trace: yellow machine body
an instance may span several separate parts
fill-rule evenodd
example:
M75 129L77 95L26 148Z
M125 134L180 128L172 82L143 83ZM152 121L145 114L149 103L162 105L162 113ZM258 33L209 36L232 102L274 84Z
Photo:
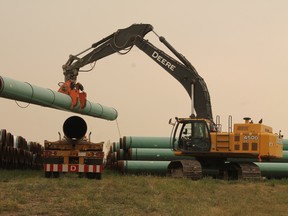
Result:
M213 156L218 157L257 158L260 160L264 159L282 158L283 154L283 137L279 134L274 134L272 128L261 123L253 123L246 120L245 123L235 123L234 126L233 131L227 132L219 132L211 130L209 123L206 120L202 119L203 122L206 121L210 132L206 139L211 141L207 141L210 145L210 150L206 151L193 151L189 148L185 149L178 147L174 148L176 155L190 155L195 157L200 156L198 157Z
M234 124L234 128L233 132L210 133L211 144L211 152L220 152L232 154L231 156L238 157L239 154L243 155L256 156L263 159L266 158L281 158L283 154L283 141L277 134L273 134L272 128L268 126L261 124L246 123L242 124Z

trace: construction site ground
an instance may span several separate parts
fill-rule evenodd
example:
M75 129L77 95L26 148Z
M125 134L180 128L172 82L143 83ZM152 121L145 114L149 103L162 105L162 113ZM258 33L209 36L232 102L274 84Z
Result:
M179 179L169 178L164 176L122 175L112 170L104 170L102 181L83 178L79 178L74 174L68 174L62 177L55 179L50 179L44 178L44 173L40 170L35 171L1 170L0 183L0 215L104 215L192 215L234 215L287 215L288 193L288 179L276 180L264 180L256 182L248 181L232 181L216 180L208 177L198 181L193 181L189 179Z

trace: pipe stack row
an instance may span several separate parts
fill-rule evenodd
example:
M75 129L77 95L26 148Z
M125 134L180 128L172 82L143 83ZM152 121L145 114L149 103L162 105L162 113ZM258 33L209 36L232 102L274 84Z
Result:
M175 156L173 152L170 147L170 137L143 137L129 136L125 136L121 138L120 137L119 142L114 142L110 147L109 152L107 156L107 167L118 170L121 174L147 174L166 175L167 167L171 160L179 159L179 156ZM192 158L190 157L184 157L187 158Z
M5 129L1 129L0 132L0 168L5 169L38 169L42 168L42 156L44 149L39 143L35 142L29 142L21 136L15 136L9 132Z
M107 166L118 171L123 174L148 174L165 175L167 171L167 167L171 160L184 159L191 159L191 157L175 156L170 147L170 138L166 137L145 137L125 136L119 139L119 142L114 142L111 146L107 158ZM288 178L288 139L283 139L283 157L280 159L275 159L268 161L258 162L257 159L245 158L228 158L227 160L231 162L241 162L245 161L254 162L259 166L262 176L269 178ZM203 175L215 175L215 170L203 170Z

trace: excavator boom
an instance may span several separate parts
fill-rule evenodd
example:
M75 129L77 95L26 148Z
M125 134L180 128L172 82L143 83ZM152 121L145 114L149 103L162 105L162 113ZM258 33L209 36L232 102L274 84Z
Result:
M134 44L135 37L143 37L149 32L153 30L152 26L148 24L134 24L129 27L124 29L120 29L114 33L91 45L91 47L83 51L76 55L70 55L68 60L64 66L63 64L63 71L65 78L65 82L69 80L76 80L79 72L81 68L100 59L112 54L118 52L122 51L126 49L131 49ZM80 58L79 56L87 52L92 49L92 51Z
M79 72L81 72L81 68L89 64L114 53L118 53L129 52L132 48L135 45L176 79L180 82L194 102L194 107L198 118L204 118L213 121L212 110L209 92L205 82L192 65L183 55L178 52L166 41L164 37L159 37L159 39L175 56L179 60L177 60L156 47L143 37L153 29L152 25L148 24L134 24L129 27L124 29L120 29L114 33L91 45L91 47L76 55L71 55L65 65L63 65L63 69L66 82L70 80L76 81ZM79 56L89 51L91 51L82 57Z

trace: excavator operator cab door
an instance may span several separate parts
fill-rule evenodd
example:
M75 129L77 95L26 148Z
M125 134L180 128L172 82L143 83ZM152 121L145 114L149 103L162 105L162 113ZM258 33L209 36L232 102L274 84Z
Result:
M208 123L205 120L201 119L177 119L176 126L175 126L173 135L172 144L174 150L186 152L206 152L210 151L211 145L209 127Z

